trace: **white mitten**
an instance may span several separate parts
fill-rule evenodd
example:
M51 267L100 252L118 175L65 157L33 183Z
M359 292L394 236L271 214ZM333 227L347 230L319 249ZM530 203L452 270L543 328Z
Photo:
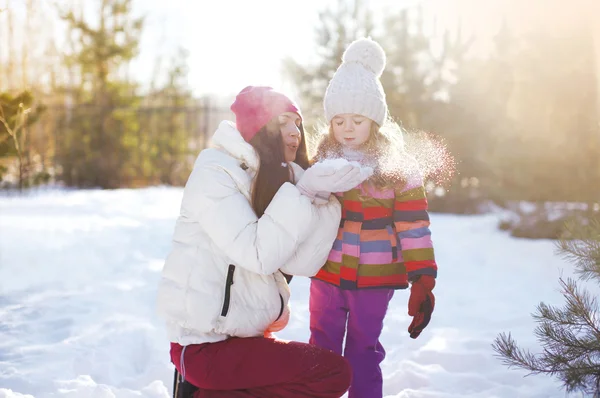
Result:
M335 159L326 159L314 165L313 167L320 167L342 169L350 165L357 167L360 171L360 175L347 175L344 179L340 179L335 186L330 189L337 189L330 192L345 192L357 186L372 176L374 172L373 167L364 166L355 161L349 161L343 158L337 158Z
M330 202L329 201L329 200L331 193L327 192L317 192L315 196L314 201L313 203L317 205L324 205Z
M356 187L369 178L372 174L372 168L370 172L357 165L351 165L356 168L356 172L346 174L346 175L339 180L332 186L333 192L345 192L350 190Z
M360 169L355 166L348 164L341 168L337 168L321 164L317 164L306 170L296 185L301 192L312 199L314 199L318 192L337 192L333 189L341 182L346 182L349 178L354 179L360 174Z

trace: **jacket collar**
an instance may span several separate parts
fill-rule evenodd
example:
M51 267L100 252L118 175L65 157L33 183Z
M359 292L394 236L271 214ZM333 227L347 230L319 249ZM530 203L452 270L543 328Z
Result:
M247 142L243 138L233 122L225 120L220 123L212 138L211 146L212 146L226 152L233 157L237 159L242 163L245 163L248 168L254 171L258 170L259 162L258 155L252 146Z

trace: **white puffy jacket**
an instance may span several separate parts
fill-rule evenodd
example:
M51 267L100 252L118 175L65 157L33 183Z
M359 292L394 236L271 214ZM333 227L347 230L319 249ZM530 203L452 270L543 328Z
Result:
M293 275L314 276L325 262L335 239L341 216L341 207L334 197L325 205L316 206L291 183L283 184L260 219L255 214L250 204L250 188L258 166L258 157L253 147L244 140L231 122L223 121L212 138L213 147L203 150L198 157L184 190L179 219L176 223L172 247L164 266L157 299L159 315L166 320L168 335L171 341L184 345L221 341L231 336L244 337L259 336L288 309L290 290L281 271ZM296 180L304 172L299 166L292 163Z

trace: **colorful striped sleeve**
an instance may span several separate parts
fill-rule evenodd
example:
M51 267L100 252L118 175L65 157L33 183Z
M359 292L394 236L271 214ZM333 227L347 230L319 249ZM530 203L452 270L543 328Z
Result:
M425 189L421 183L421 185L409 187L403 190L396 190L394 205L393 219L396 230L399 247L399 260L404 262L408 276L409 281L414 280L417 276L424 275L430 275L437 278L437 268L431 236L429 215L427 211L428 205Z

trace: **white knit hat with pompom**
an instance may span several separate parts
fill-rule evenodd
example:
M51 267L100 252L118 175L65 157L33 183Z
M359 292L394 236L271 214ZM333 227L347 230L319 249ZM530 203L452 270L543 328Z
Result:
M386 61L385 52L379 44L369 38L361 38L351 43L342 56L342 63L335 73L327 88L324 99L324 111L328 124L337 114L359 114L369 118L381 126L387 115L387 107L385 93L379 79L385 67Z

